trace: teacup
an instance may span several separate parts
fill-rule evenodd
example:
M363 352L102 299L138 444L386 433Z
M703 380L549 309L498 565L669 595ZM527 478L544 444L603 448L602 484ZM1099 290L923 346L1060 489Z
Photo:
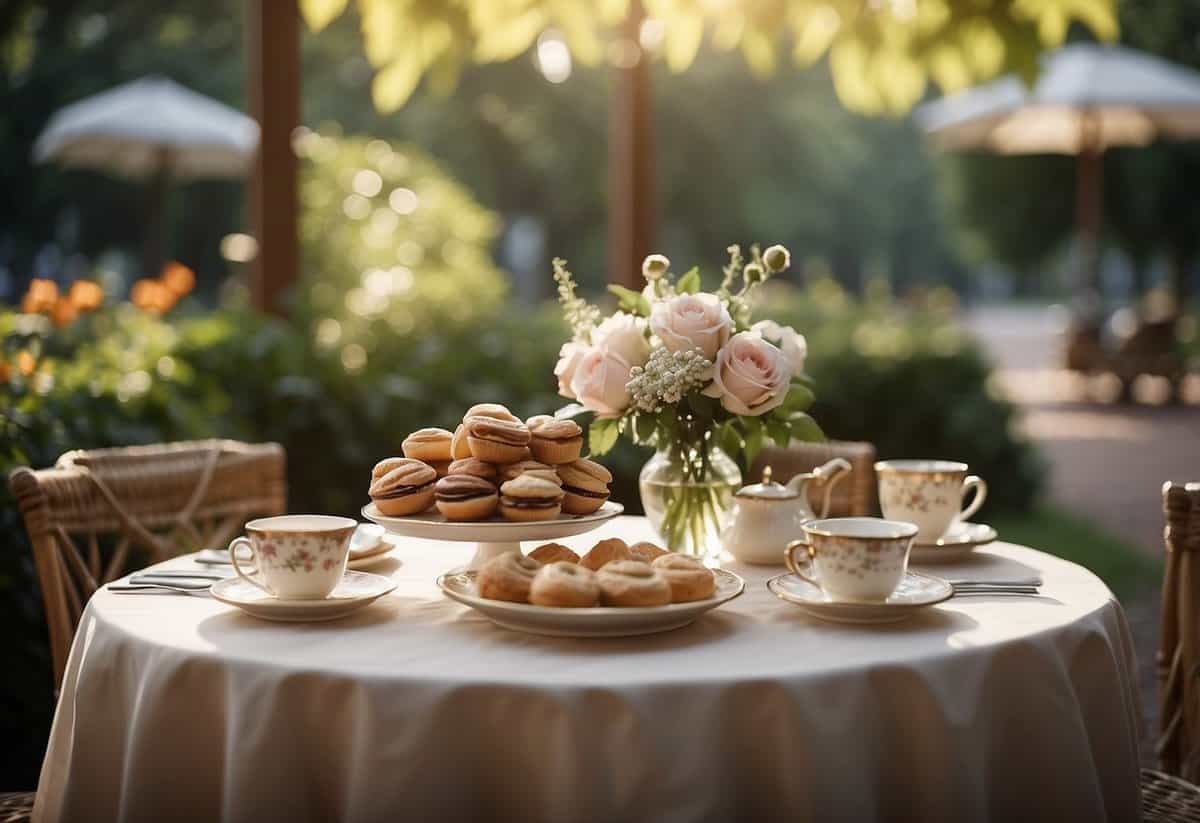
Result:
M346 568L351 539L359 523L351 518L321 515L284 515L253 520L245 525L246 536L236 538L229 546L231 562L237 574L252 584L281 600L314 600L327 598L342 578ZM256 575L247 574L239 564L237 549L243 545L249 546Z
M980 477L968 474L968 464L941 460L890 460L875 463L881 509L885 518L915 523L919 529L917 543L933 543L944 536L955 523L967 519L978 510L986 498L987 485ZM964 498L971 489L975 490L974 498L966 508L962 506Z
M896 590L905 574L911 546L917 533L915 524L869 517L850 517L810 521L802 526L807 539L794 541L788 545L785 555L787 566L792 573L823 590L832 600L845 602L882 603ZM797 552L804 552L804 559L797 558Z

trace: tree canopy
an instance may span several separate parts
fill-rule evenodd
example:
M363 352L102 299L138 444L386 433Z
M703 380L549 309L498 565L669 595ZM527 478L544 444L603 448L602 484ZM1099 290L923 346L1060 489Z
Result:
M1062 44L1073 21L1082 24L1103 40L1116 39L1117 23L1113 0L875 0L642 0L647 19L653 22L653 38L642 28L643 45L659 54L673 72L690 67L707 35L714 49L740 52L750 69L761 77L770 76L784 59L808 67L827 55L839 100L851 110L869 114L906 112L923 97L930 82L951 93L1010 70L1030 79L1036 74L1038 52ZM372 88L374 103L387 112L403 106L424 78L433 90L453 89L464 62L503 62L526 52L545 31L556 30L579 62L592 65L604 59L614 45L615 29L638 0L357 0L366 55L377 71ZM300 0L301 9L311 29L320 31L343 13L351 0Z

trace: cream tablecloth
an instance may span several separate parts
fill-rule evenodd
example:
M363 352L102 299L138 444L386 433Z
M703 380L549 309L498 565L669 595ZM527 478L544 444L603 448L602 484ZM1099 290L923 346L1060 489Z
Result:
M998 543L944 572L985 576L1038 572L1046 579L1042 597L955 598L902 625L857 627L819 622L771 596L762 584L776 570L729 565L748 580L746 595L687 628L656 636L595 640L552 639L504 631L437 592L434 577L470 556L467 545L404 541L389 569L400 583L396 592L342 622L302 625L261 622L206 597L96 595L85 610L67 670L38 793L38 820L350 821L484 819L565 821L824 820L1026 821L1136 820L1138 816L1138 718L1130 640L1121 609L1101 582L1082 568L1028 548ZM650 537L645 520L625 517L596 533L564 542L586 548L599 536Z

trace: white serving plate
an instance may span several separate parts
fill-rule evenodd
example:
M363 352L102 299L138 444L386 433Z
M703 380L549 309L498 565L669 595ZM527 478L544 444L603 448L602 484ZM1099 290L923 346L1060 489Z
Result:
M978 547L995 541L998 536L996 529L985 523L961 522L953 524L945 536L931 543L913 543L909 560L920 563L933 563L954 561L960 559Z
M921 610L953 597L953 589L950 583L940 578L910 570L906 572L895 592L883 603L862 603L832 600L821 588L790 572L767 580L767 588L780 599L798 606L807 613L822 620L845 623L866 624L897 622L908 618Z
M520 541L547 541L585 533L620 515L624 510L621 504L607 500L596 512L585 515L560 514L555 520L524 522L507 521L498 516L482 521L461 522L449 521L436 510L405 517L391 517L381 514L373 502L362 508L362 516L380 525L392 533L404 537L455 542L474 542L478 544L476 553L467 568L476 570L488 560L503 553L520 551Z
M565 637L618 637L644 635L668 631L686 626L703 614L737 597L744 591L745 583L738 575L728 571L714 570L716 589L713 596L699 601L650 607L620 607L556 608L488 599L478 596L474 571L451 572L440 576L436 582L445 595L478 611L498 625L512 630L542 635Z
M212 597L262 619L289 622L312 622L336 619L356 611L395 589L397 584L390 578L363 572L347 571L330 596L319 600L280 600L238 576L215 582L210 590Z

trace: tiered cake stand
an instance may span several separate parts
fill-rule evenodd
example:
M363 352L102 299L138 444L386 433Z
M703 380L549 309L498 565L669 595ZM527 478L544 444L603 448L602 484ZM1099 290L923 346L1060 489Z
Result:
M473 542L477 544L475 555L464 569L471 570L477 569L492 558L510 552L519 552L521 541L547 541L587 533L624 512L621 504L608 501L596 512L586 515L574 515L564 514L553 520L530 522L513 522L496 518L475 522L451 522L436 511L405 517L389 517L380 513L373 502L362 509L362 515L397 536L453 542Z

